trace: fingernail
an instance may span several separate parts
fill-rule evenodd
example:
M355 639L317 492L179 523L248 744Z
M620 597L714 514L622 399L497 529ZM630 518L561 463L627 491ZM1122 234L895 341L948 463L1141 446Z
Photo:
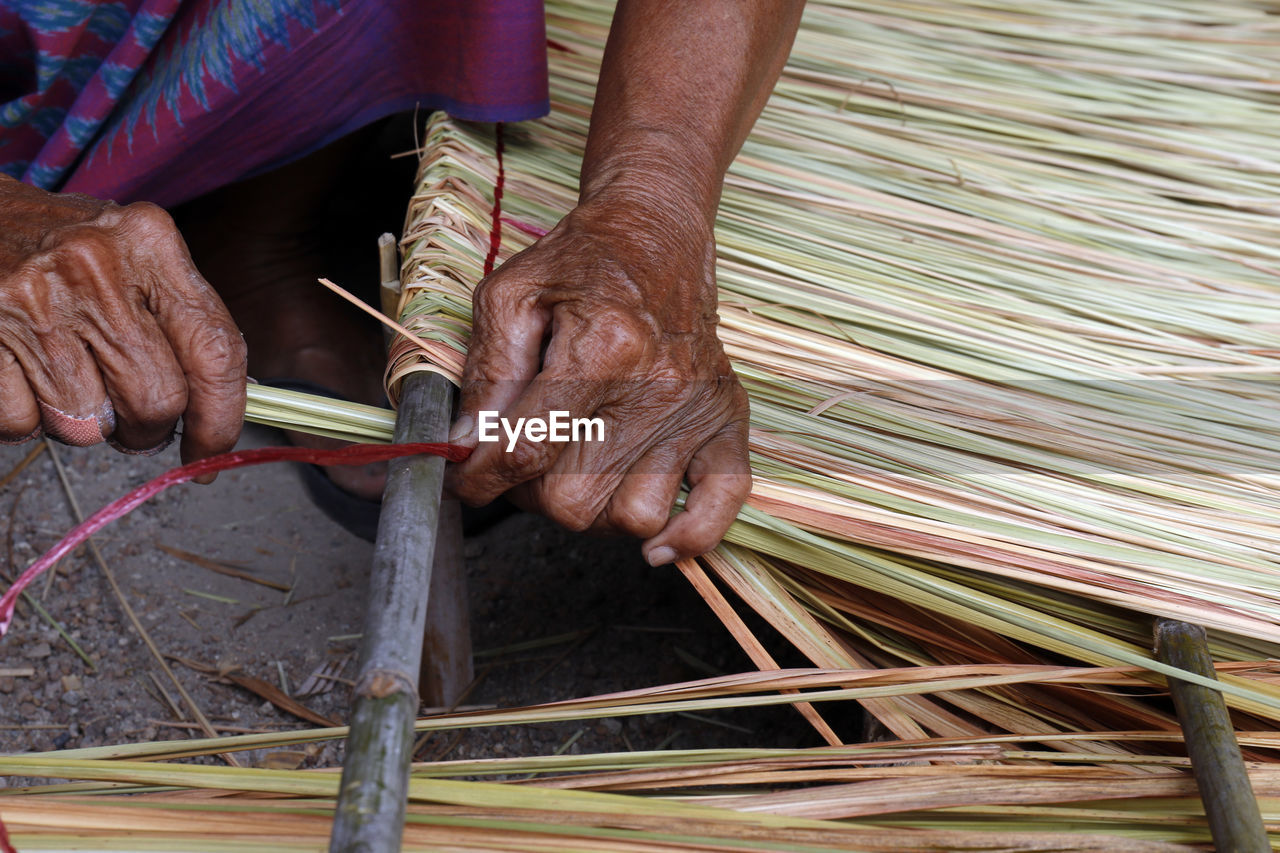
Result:
M114 438L108 438L107 443L114 449L127 455L140 456L147 457L157 455L170 447L173 443L175 439L176 433L172 432L164 441L153 447L139 450L127 448L121 444Z
M474 426L474 419L469 415L463 414L453 425L449 434L449 443L456 444L463 444L465 439L469 436L472 431Z
M110 400L105 400L97 416L100 429L104 439L109 437L114 434L117 424L116 414L113 405Z
M649 564L654 567L665 565L674 562L677 557L677 552L672 548L668 546L661 546L650 551L646 558Z

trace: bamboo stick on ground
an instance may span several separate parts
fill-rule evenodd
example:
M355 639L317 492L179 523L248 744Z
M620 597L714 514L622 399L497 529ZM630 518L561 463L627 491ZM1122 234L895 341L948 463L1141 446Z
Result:
M1236 853L1262 853L1271 849L1260 812L1222 694L1207 687L1172 678L1169 685L1216 849ZM1157 619L1155 626L1155 649L1157 657L1164 662L1208 678L1216 678L1212 659L1208 651L1206 633L1202 627L1175 620Z

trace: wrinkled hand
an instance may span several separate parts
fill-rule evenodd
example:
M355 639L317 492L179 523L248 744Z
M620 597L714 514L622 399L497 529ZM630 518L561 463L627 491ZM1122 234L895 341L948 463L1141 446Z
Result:
M185 421L181 455L186 462L229 450L239 435L244 411L246 354L243 341L222 302L193 266L181 236L164 210L148 203L120 206L82 196L52 194L0 177L0 440L14 443L44 432L67 443L86 446L108 438L121 449L142 452L167 443L180 416Z
M600 195L580 206L534 246L516 256L479 284L474 297L474 331L463 381L460 413L451 438L477 449L468 461L450 471L448 490L470 504L483 504L506 492L517 505L544 514L570 529L619 532L644 538L643 553L653 566L706 552L718 544L751 489L747 455L748 401L715 334L714 245L709 225L701 215L684 216L629 195ZM518 418L547 418L552 411L568 412L571 418L595 417L603 420L603 441L532 441L522 437L511 450L501 428L498 442L477 443L478 419L481 411L495 411L514 425ZM684 479L692 487L683 512L670 514Z

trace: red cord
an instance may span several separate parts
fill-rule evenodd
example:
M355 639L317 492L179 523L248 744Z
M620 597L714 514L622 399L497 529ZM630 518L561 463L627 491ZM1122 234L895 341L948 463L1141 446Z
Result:
M108 524L130 512L155 495L172 486L209 473L279 461L291 461L322 465L358 465L386 461L400 457L423 454L440 456L454 462L464 461L470 454L470 448L441 443L411 443L387 445L360 444L329 450L295 447L271 447L238 451L208 458L170 470L101 509L76 527L63 539L26 569L0 599L0 638L4 635L11 623L18 596L34 579ZM13 853L1 846L0 853Z
M518 230L524 233L539 239L549 233L547 229L535 224L523 222L510 217L502 216L501 221L516 228Z
M502 224L501 205L505 180L503 123L496 123L495 128L495 147L498 170L498 176L494 188L494 196L489 250L484 263L483 275L487 276L493 271L501 243Z
M12 847L7 832L4 822L0 818L0 853L17 853L16 849Z

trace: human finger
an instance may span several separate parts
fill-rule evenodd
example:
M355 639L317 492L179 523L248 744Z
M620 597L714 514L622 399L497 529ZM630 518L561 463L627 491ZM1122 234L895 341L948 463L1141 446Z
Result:
M571 424L591 419L607 400L625 406L650 384L644 371L652 364L653 330L634 310L604 301L587 305L562 302L553 309L554 331L542 360L542 369L508 408L500 413L508 441L479 442L473 455L456 471L464 501L487 501L514 486L548 472L569 442L545 435L555 416ZM601 469L581 472L603 478L609 470L619 477L651 446L653 433L661 428L635 404L635 417L617 425L618 431L581 450L581 460L600 463ZM543 438L530 432L536 426ZM524 439L518 435L523 424ZM651 412L659 409L648 403ZM584 522L589 526L595 515Z
M153 205L135 204L128 207L118 227L134 246L146 246L151 256L137 264L144 271L142 283L149 308L186 380L186 407L183 415L182 460L187 463L232 450L240 434L245 407L247 354L244 342L223 302L195 268L183 240L165 211ZM198 478L198 482L212 482L213 474Z
M71 446L91 446L103 441L115 431L114 410L108 397L99 370L83 340L69 328L61 327L55 331L42 335L35 341L39 351L20 351L17 355L37 404L43 430L48 436Z
M462 379L458 415L450 432L450 442L470 447L477 446L478 414L483 411L504 412L518 399L540 368L542 342L548 325L548 316L525 291L522 272L514 260L478 286L473 298L473 329Z
M581 424L598 410L607 392L605 382L576 379L576 368L556 365L540 374L526 386L522 395L505 410L477 410L476 447L470 458L455 469L455 494L468 503L487 503L513 487L548 473L574 438L574 422ZM552 486L606 477L608 460L602 460L598 453L582 455L580 447L571 457L577 463L559 472L562 478L546 485ZM545 496L539 497L539 503L565 517L560 519L566 526L577 527L576 515L568 510L578 504L565 494L560 501ZM603 420L597 421L599 433L607 432ZM595 516L594 512L581 525L588 526ZM586 422L588 433L598 428ZM604 442L595 442L594 449Z
M0 346L0 444L10 445L23 443L39 435L41 428L41 419L36 400L19 363L10 350Z
M628 471L590 528L595 532L624 534L644 539L654 538L665 527L680 490L687 461L686 456L669 442L649 449Z
M642 552L647 562L655 566L706 553L717 546L734 520L750 492L751 478L747 452L747 425L745 419L731 422L694 454L687 475L691 488L683 510L670 517L660 532L642 544Z
M513 319L493 340L506 341L506 346L482 351L481 357L493 357L498 364L507 363L508 375L537 372L520 388L520 376L489 397L492 403L466 413L474 419L473 456L452 472L453 493L468 503L482 505L514 486L538 477L551 467L568 442L547 433L555 413L569 421L592 417L603 401L614 376L625 375L634 360L634 348L625 342L637 336L618 333L628 324L625 316L613 317L609 309L602 309L589 318L567 306L557 306L553 311L487 296L482 302L485 316L507 316ZM540 354L542 331L553 326L554 332L547 344L545 354ZM519 338L511 338L510 328L518 329Z
M169 343L152 316L141 307L130 305L122 313L128 315L128 322L106 323L108 331L92 344L108 397L114 408L116 418L114 434L108 439L116 449L135 454L151 454L167 447L173 436L176 424L187 408L188 392L186 379Z
M32 399L23 404L27 418L33 401L43 429L50 437L74 446L87 446L101 442L114 431L114 413L87 342L81 337L80 303L99 301L76 290L86 280L92 283L92 273L83 268L96 251L91 241L71 241L69 246L56 246L34 258L6 279L4 309L6 348L22 374ZM19 382L10 366L8 386L15 389Z
M565 528L577 532L595 529L602 533L609 530L596 525L610 501L648 445L646 441L634 434L628 435L624 426L611 416L594 418L595 426L581 422L569 434L580 433L581 440L568 442L542 474L515 486L507 493L516 504L527 511L541 514Z
M125 452L148 452L165 447L187 403L186 381L169 342L146 306L144 270L124 262L118 247L91 225L65 231L48 258L57 268L46 273L46 286L66 285L60 311L68 316L71 326L92 355L112 414L111 430L105 432L112 444ZM58 419L59 413L45 411L46 419Z
M44 434L70 446L87 447L103 442L114 430L114 412L109 400L104 400L93 413L84 415L73 415L42 400L38 400Z

